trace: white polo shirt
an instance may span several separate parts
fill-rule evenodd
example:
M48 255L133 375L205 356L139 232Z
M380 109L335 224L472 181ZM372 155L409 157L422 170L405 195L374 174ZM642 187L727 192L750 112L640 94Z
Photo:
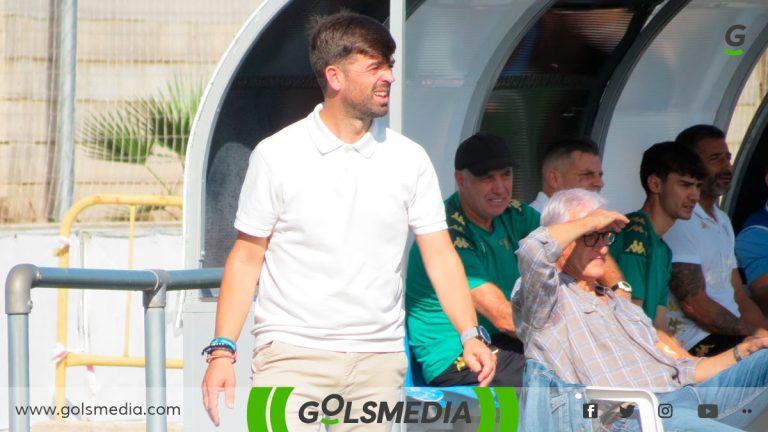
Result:
M673 262L701 264L704 275L707 295L738 317L740 313L734 298L734 288L731 281L732 271L737 267L734 234L731 222L728 215L715 206L714 211L716 219L711 218L700 205L696 203L691 220L677 220L663 238L673 252ZM710 334L688 319L680 309L674 295L670 295L670 306L667 315L669 328L685 348L689 349Z
M549 201L549 197L542 191L539 191L535 200L528 205L536 210L540 213L542 213L543 209Z
M306 347L345 352L394 352L403 350L404 325L402 263L409 227L417 236L446 229L445 212L435 171L423 148L375 120L370 130L355 144L341 142L325 125L318 114L323 105L318 105L311 114L259 143L252 154L242 190L234 227L242 232L257 237L271 236L261 274L255 308L255 325L253 329L257 346L276 340Z

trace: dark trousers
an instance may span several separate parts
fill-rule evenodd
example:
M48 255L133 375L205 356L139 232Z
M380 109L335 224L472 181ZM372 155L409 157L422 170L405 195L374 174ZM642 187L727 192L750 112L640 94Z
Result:
M525 361L523 343L514 337L504 334L497 334L492 337L492 349L498 349L496 356L496 373L490 385L500 387L521 387ZM463 364L463 359L460 358L428 384L432 386L440 387L457 386L470 386L478 384L477 375L465 366L456 366Z
M711 334L700 341L689 350L689 353L698 357L710 357L731 349L744 340L744 336Z

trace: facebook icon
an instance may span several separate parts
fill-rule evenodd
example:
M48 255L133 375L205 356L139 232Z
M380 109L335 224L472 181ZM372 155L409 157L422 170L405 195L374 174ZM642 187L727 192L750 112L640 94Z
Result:
M598 414L597 404L593 403L587 403L583 404L583 417L586 418L597 418Z

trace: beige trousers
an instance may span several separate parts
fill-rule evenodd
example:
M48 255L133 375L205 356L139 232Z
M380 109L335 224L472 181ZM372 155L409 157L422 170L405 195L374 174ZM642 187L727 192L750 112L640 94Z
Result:
M285 419L290 432L319 431L322 418L340 420L335 424L325 426L329 432L365 431L389 431L392 425L387 422L376 422L364 423L359 419L372 418L371 410L364 411L363 404L374 402L378 405L385 401L391 406L401 400L404 378L408 365L404 352L377 353L338 352L300 347L278 341L257 348L252 361L252 386L257 387L294 387L287 401ZM339 413L333 416L323 415L322 403L325 399L327 411L334 413L340 406L343 398L343 406ZM345 416L353 421L358 419L358 423L344 422ZM317 402L314 406L305 404L312 401ZM304 422L314 418L313 423Z

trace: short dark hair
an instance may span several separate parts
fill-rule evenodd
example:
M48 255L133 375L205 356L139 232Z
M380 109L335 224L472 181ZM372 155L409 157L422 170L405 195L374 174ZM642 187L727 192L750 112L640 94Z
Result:
M679 133L675 140L675 142L695 151L697 150L698 143L702 140L707 139L725 139L725 133L714 125L702 124L698 124L688 128Z
M542 158L542 172L548 164L558 160L568 158L574 152L580 152L594 155L598 157L600 156L599 148L593 140L585 137L571 138L562 139L552 142L546 149Z
M388 62L394 53L396 46L395 42L386 27L371 17L348 11L341 11L331 15L313 17L309 27L309 62L324 94L327 88L327 83L325 77L325 70L329 65L341 62L353 54L360 54L372 57L379 57Z
M682 176L689 176L699 180L704 180L707 176L707 170L697 153L686 146L682 146L674 142L667 141L659 143L653 145L644 152L640 168L640 178L642 186L648 196L651 194L647 182L649 176L654 175L665 181L669 174L675 173Z

